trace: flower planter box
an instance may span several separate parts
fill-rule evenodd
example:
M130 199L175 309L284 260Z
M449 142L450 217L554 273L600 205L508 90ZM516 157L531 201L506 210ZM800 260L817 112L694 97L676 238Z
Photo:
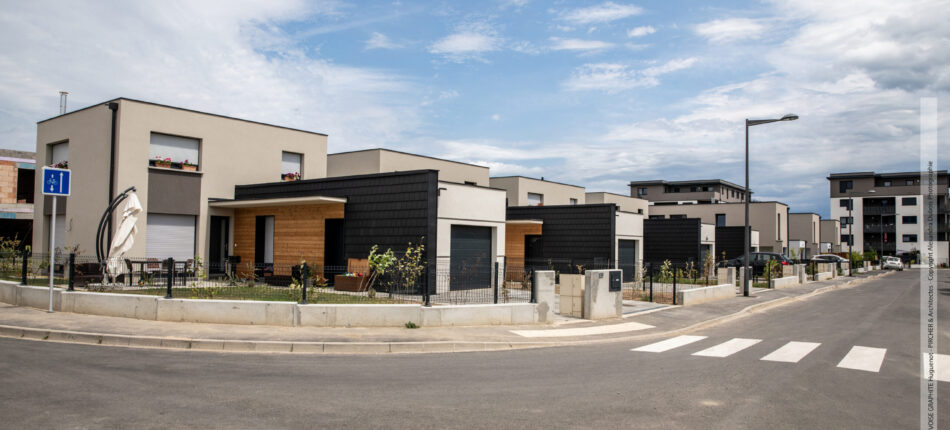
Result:
M165 168L171 168L172 166L173 165L169 162L155 162L154 165L154 167Z
M340 291L357 292L367 291L368 287L368 277L364 276L357 276L335 275L334 278L334 290Z
M195 165L182 164L181 168L182 170L191 171L197 171L197 166Z

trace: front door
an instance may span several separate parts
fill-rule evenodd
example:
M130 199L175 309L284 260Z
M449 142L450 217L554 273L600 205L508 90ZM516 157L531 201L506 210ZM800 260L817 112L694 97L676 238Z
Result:
M636 262L637 258L636 254L637 244L637 240L618 240L618 268L622 270L623 273L622 282L633 282L635 278L637 268Z
M229 255L229 217L225 216L211 216L210 223L210 233L208 263L208 270L209 274L220 274L225 272L226 260Z
M348 269L344 251L344 219L325 219L324 257L323 265L324 265L323 275L332 285L335 275L346 273ZM366 269L354 268L354 270L361 271L366 271Z
M547 267L547 266L543 258L543 243L541 235L525 235L524 240L524 268L541 267Z

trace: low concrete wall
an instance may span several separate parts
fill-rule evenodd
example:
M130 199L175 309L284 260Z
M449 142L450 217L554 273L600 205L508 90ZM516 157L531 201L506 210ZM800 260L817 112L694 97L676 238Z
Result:
M423 325L422 306L413 304L371 305L348 305L315 304L311 305L296 305L299 316L298 325L303 326L330 327L402 327L409 321L421 326Z
M27 306L42 309L49 309L49 295L50 297L49 287L21 286L17 286L17 290L16 305L21 306ZM58 311L61 307L61 297L62 289L54 288L53 295L53 309Z
M257 325L294 326L295 304L291 302L276 302L225 300L162 299L157 301L156 320L162 321Z
M732 298L736 297L736 289L735 285L727 284L677 291L677 303L684 306L690 306L717 300Z
M542 323L552 322L554 318L555 312L554 308L556 299L555 286L555 271L536 271L534 280L535 284L538 318L537 322Z
M770 288L777 289L787 288L799 285L800 283L799 277L795 276L787 276L782 278L772 279L770 282Z
M831 272L820 272L815 275L815 280L817 281L821 281L828 280L833 278L833 273Z
M17 285L12 283L0 282L0 302L16 305Z
M160 299L155 296L149 296L125 294L77 292L63 291L62 296L62 304L61 311L85 314L153 320L157 318L157 304Z
M489 305L480 305L436 306L422 309L422 325L427 327L440 326L493 325L509 325L532 324L537 322L538 315L535 304L521 304Z

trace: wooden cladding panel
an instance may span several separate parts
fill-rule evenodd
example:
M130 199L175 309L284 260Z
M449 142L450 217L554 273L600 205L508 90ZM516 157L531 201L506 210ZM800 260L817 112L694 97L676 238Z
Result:
M289 267L298 264L302 258L313 266L322 266L324 262L325 220L344 218L344 204L311 205L299 205L235 209L234 245L234 255L240 256L242 262L254 262L255 250L255 221L257 216L274 216L274 253L275 275L284 275L290 273L276 273L280 271L289 271Z
M505 232L506 239L505 248L506 261L509 266L516 267L524 266L525 240L526 235L542 235L542 224L507 224Z

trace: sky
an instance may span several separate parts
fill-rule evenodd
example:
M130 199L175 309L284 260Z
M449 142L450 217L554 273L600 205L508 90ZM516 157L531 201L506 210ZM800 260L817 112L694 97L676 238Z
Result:
M682 2L485 0L477 2L217 1L0 1L0 148L35 151L36 122L59 114L59 90L69 91L69 111L121 96L329 134L329 153L380 147L489 166L493 176L522 175L583 186L589 190L629 194L629 181L719 179L744 184L744 119L798 114L801 119L750 128L751 186L757 200L782 200L795 212L829 213L828 173L858 171L918 171L921 97L938 98L940 143L945 141L950 77L950 1L846 1ZM940 144L940 159L946 159L946 145Z

